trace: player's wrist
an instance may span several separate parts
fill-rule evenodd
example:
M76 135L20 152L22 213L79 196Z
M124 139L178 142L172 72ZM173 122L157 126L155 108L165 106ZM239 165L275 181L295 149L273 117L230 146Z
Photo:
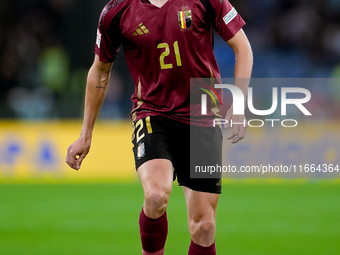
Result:
M86 144L90 144L92 139L92 132L84 132L84 133L82 132L79 139L84 141Z

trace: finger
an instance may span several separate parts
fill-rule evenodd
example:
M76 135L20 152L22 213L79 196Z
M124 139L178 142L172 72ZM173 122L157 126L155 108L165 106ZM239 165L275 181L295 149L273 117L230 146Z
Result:
M240 127L238 131L237 137L240 137L242 140L245 136L245 127L241 126Z
M236 137L236 134L233 134L231 135L226 139L230 140Z
M67 152L65 161L69 166L69 151L67 148Z
M79 170L77 169L76 160L77 160L76 155L72 155L75 153L73 153L71 148L68 149L67 157L67 161L66 161L70 167L76 170Z
M236 136L232 141L232 145L233 144L237 143L244 138L244 135L238 135L240 136Z
M77 170L79 170L81 166L83 160L86 156L86 154L84 153L82 154L81 154L77 160Z
M75 170L78 170L77 165L76 163L77 159L78 158L74 157L71 156L68 164L69 164L70 167Z
M243 139L243 138L236 136L232 141L231 143L234 144L238 143L239 141Z
M245 135L245 133L246 127L240 126L239 131L238 129L238 133L232 141L232 144L234 144L238 142L243 139L244 139Z
M247 126L243 127L242 127L240 131L240 134L243 140L244 136L245 137L247 129Z
M238 132L238 125L234 125L233 128L232 134L227 138L228 140L232 139L237 136Z
M66 163L71 167L72 167L71 164L71 162L70 149L71 151L70 147L68 147L67 152L66 159Z

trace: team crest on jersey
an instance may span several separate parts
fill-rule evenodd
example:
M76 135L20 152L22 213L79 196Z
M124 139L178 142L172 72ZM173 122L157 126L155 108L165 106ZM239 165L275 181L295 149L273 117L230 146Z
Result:
M182 11L178 11L178 19L179 25L182 30L186 30L190 28L191 28L192 22L192 14L191 10L186 10L186 7L182 7Z

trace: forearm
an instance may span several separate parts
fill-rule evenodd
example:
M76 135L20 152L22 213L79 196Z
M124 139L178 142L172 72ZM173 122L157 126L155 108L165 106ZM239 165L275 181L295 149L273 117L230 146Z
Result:
M235 68L235 72L236 86L238 86L243 92L246 96L249 83L251 77L253 62L253 58L252 53L250 48L248 49L246 48L245 50L236 54Z
M253 57L251 48L248 42L248 40L246 44L241 46L239 50L235 52L235 69L234 73L235 77L235 85L241 89L245 97L246 97L248 89L252 71L253 63Z
M249 42L242 28L234 37L227 42L234 52L235 56L235 68L234 72L235 80L235 85L241 89L245 97L246 97L253 66L253 56L251 47Z
M229 46L233 49L235 56L235 69L234 73L235 77L235 85L243 92L244 96L244 106L246 103L246 98L250 80L252 71L253 61L253 56L251 47L249 42L247 38L242 29L234 36L234 37L227 42ZM246 129L246 125L242 124L246 122L244 114L240 115L236 114L234 116L234 110L232 105L227 113L226 118L228 120L228 124L224 126L227 128L229 127L229 122L234 123L233 128L232 134L228 138L230 141L232 138L232 143L236 143L245 137Z
M109 78L109 74L105 73L99 72L95 66L92 66L88 74L86 90L84 116L83 125L81 133L81 137L87 140L91 140L95 122L96 120L105 96L106 89L108 82Z

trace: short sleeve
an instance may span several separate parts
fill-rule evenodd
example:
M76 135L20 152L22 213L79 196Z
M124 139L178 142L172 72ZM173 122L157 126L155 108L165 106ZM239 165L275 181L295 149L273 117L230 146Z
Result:
M230 39L245 25L244 21L238 13L236 9L231 5L229 1L225 0L209 0L212 8L210 8L206 11L213 12L208 16L212 15L213 26L217 33L226 41Z
M97 35L95 49L95 54L99 56L99 60L103 62L113 62L116 58L117 54L118 54L121 42L121 33L119 28L120 24L120 19L118 19L114 16L105 7L102 12L98 25L97 31Z

